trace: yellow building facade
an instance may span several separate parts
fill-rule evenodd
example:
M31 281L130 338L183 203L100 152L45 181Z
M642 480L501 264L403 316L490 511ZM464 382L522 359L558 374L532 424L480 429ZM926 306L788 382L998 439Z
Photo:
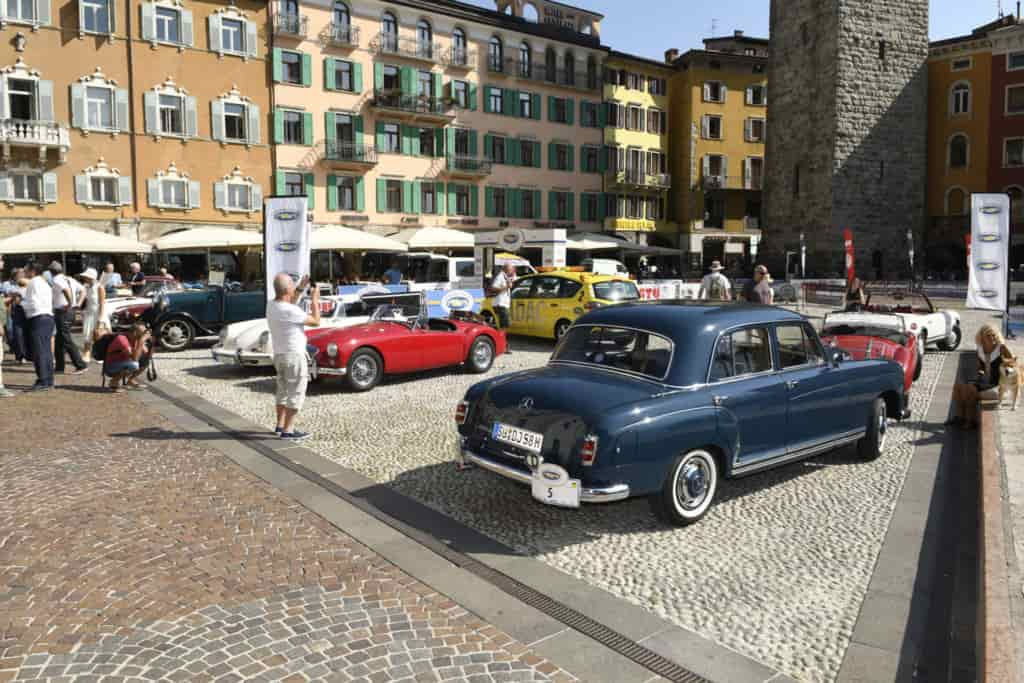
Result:
M669 231L667 196L672 183L669 171L669 142L670 100L668 94L668 83L673 73L670 65L612 50L605 60L604 77L604 146L601 163L604 174L604 196L603 218L605 230L622 234L632 241L646 244L648 240L644 233Z
M677 223L679 246L684 251L689 270L705 270L713 259L738 269L746 269L755 255L761 236L761 207L768 94L767 81L768 46L766 40L746 37L739 31L733 37L706 39L704 50L693 50L677 57L672 50L665 56L676 68L669 84L671 118L670 169L673 179L669 205L670 219Z

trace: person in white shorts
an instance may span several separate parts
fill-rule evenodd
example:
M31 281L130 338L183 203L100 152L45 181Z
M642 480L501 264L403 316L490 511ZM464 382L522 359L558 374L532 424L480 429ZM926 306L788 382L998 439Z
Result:
M308 381L308 371L305 330L306 326L319 326L321 320L318 287L311 288L311 303L309 314L296 304L309 283L309 277L304 277L297 287L289 273L278 273L274 279L275 299L268 303L266 314L274 355L274 365L276 372L276 433L283 439L302 440L310 436L306 433L294 430L293 423L304 402Z

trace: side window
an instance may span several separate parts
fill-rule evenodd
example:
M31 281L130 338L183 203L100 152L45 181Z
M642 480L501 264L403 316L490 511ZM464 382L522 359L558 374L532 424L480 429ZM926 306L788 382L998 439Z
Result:
M782 369L817 363L821 360L821 354L814 340L809 335L803 325L783 325L776 328L776 333L779 349L780 364Z
M710 381L714 382L772 370L772 365L768 330L763 328L753 328L737 331L719 338L714 354L709 374Z
M560 298L571 298L577 295L582 287L581 283L576 281L564 279L561 282Z
M525 280L522 280L516 283L513 287L511 294L511 299L523 299L530 298L532 286L533 286L533 278Z
M536 288L533 297L536 298L550 299L559 298L562 280L561 278L553 277L536 278Z

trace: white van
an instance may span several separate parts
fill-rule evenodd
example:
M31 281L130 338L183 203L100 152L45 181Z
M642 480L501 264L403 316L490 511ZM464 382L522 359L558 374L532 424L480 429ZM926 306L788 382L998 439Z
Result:
M629 277L629 271L623 263L614 259L592 258L594 259L586 259L581 262L581 267L587 272L604 275L616 275L624 277Z

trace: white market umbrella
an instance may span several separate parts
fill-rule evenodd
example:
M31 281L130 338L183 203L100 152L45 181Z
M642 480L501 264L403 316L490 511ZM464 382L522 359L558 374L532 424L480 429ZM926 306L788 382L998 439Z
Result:
M135 240L64 223L58 223L18 234L0 241L0 254L74 253L134 254L149 253L152 249L151 245L139 242Z
M263 247L263 237L262 232L225 228L207 227L205 228L192 228L166 234L154 241L154 247L159 251L228 249L248 247Z
M408 245L409 249L419 250L464 248L472 249L475 245L475 237L467 232L440 227L408 228L390 236L390 238Z
M582 251L590 251L620 249L626 245L626 241L598 233L576 233L567 237L566 244L567 249Z
M401 242L363 231L338 225L329 225L315 229L311 236L311 250L316 251L370 251L403 252L408 251L408 246Z

